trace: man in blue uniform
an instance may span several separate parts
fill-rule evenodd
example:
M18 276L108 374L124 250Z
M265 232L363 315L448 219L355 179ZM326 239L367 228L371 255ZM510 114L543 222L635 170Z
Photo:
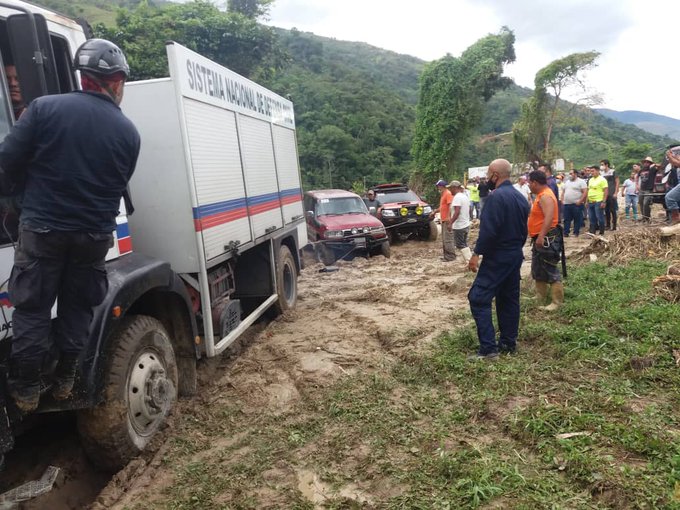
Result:
M75 68L81 72L82 91L65 94L40 97L32 102L0 146L0 163L4 187L18 189L22 195L19 236L9 283L10 300L14 306L13 331L9 368L8 389L21 412L34 411L39 404L41 372L54 342L59 352L59 360L54 375L52 394L55 399L67 399L71 394L80 353L86 341L93 308L104 299L108 286L104 260L111 246L121 197L134 170L140 146L139 133L119 108L129 68L122 50L109 41L94 39L85 42L76 52ZM51 332L51 310L58 297L57 319Z
M520 268L524 258L522 248L526 241L528 232L527 223L529 212L529 206L525 197L514 188L510 180L511 165L507 160L497 159L490 164L487 173L488 182L496 189L489 196L485 204L484 215L474 253L468 264L469 270L478 273L468 295L471 311L476 324L480 346L475 358L482 359L496 358L500 352L515 352L519 324L520 302ZM500 334L498 344L492 320L491 304L496 298L496 310ZM483 258L480 267L479 262L480 254Z

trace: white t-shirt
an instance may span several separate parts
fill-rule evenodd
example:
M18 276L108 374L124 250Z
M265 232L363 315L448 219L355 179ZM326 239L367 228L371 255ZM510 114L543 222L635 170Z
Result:
M564 204L575 204L580 200L584 190L588 188L587 184L584 180L580 178L576 178L575 180L568 179L564 182L563 186L564 194Z
M470 226L470 201L464 192L459 192L454 195L451 207L451 216L452 218L455 212L454 206L460 206L460 212L458 217L452 226L452 229L463 229Z
M521 185L518 183L516 183L512 185L515 189L524 195L527 200L530 200L531 192L528 183Z
M626 179L623 184L623 186L625 189L625 194L628 195L636 195L638 194L637 189L636 191L637 186L636 182L630 179Z

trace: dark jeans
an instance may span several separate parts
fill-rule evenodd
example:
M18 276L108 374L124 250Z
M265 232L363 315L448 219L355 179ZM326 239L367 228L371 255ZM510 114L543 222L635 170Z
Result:
M15 308L12 319L13 325L13 337L11 351L11 364L29 364L44 360L54 341L62 354L78 355L86 342L92 315L92 308L102 302L108 289L108 283L104 261L106 254L113 242L111 234L54 231L39 233L21 227L9 284L10 300ZM51 335L51 310L58 297L57 318Z
M639 194L639 202L641 210L642 220L649 222L651 219L651 212L653 201L653 195L651 195L651 192L646 191L641 191Z
M574 235L579 236L583 220L582 214L584 206L575 204L564 204L564 234L569 236L572 222L573 220L573 229Z
M617 219L618 205L617 196L608 196L606 200L605 214L606 216L606 227L616 229L617 227Z
M500 253L484 256L475 280L468 294L471 311L476 324L478 337L480 344L479 353L483 355L498 351L499 347L506 348L512 351L516 346L520 314L520 269L523 259L522 251ZM496 299L496 312L500 333L498 345L496 343L495 332L492 320L491 304L494 298Z
M594 234L598 229L601 234L605 233L604 232L605 226L604 209L601 207L602 201L596 202L590 202L588 205L589 227L589 231Z

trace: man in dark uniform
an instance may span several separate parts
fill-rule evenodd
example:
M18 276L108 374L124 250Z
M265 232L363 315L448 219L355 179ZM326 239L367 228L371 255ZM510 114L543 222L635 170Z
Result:
M514 188L510 180L511 166L506 159L493 160L488 169L488 181L495 189L487 199L474 253L468 264L469 269L478 273L468 295L471 311L476 324L480 346L475 358L484 359L497 357L499 352L515 352L519 324L520 302L520 268L524 258L522 250L527 238L527 222L529 211L529 205L525 197ZM491 305L494 298L496 299L496 310L500 333L498 344L492 320ZM480 267L479 263L479 255L484 256Z
M75 54L75 68L80 70L83 91L40 97L32 102L0 147L0 164L5 182L23 190L19 237L9 284L10 299L14 306L13 331L8 380L9 392L22 412L32 412L39 404L41 372L54 342L59 351L59 359L54 375L52 394L55 399L67 399L71 394L80 354L86 341L93 308L104 299L108 286L104 260L111 246L121 197L134 170L140 147L140 139L135 127L119 108L129 68L122 50L109 41L94 39L85 42ZM57 318L51 333L51 310L58 297Z

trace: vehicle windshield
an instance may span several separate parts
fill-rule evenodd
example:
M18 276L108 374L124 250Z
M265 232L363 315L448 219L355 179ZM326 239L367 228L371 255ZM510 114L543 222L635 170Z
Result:
M378 200L382 203L405 202L417 202L421 200L413 191L409 190L404 192L396 192L384 193L378 192L377 195Z
M331 215L354 214L366 214L368 211L363 201L357 197L337 197L339 198L322 199L317 202L316 207L316 216Z

